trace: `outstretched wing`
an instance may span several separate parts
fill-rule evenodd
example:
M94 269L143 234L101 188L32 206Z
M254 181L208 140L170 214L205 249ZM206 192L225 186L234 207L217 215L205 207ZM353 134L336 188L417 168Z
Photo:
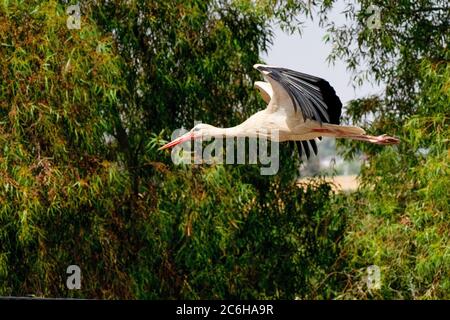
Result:
M287 92L292 101L295 111L300 110L304 118L317 121L335 124L339 124L342 108L342 103L331 86L326 80L310 75L285 68L275 67L257 64L255 68L274 80Z
M273 90L269 82L256 81L254 84L255 88L257 88L261 95L261 96L266 103L269 104L271 99L273 95Z

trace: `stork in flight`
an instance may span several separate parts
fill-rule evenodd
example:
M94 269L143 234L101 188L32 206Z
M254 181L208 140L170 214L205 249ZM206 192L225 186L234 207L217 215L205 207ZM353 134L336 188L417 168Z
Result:
M187 133L161 147L160 150L175 146L186 141L198 139L229 137L259 137L264 136L271 140L272 136L268 134L273 130L278 130L277 142L290 141L295 141L301 157L303 151L308 159L311 153L310 147L317 156L317 145L315 139L326 137L344 138L364 141L381 145L398 144L400 139L385 135L375 136L367 135L363 129L355 126L347 126L339 125L341 113L342 104L335 91L326 80L306 74L285 68L257 64L253 67L260 71L264 78L265 82L259 81L255 82L255 87L259 90L262 97L268 105L266 109L259 111L237 126L229 128L218 128L208 124L198 124Z

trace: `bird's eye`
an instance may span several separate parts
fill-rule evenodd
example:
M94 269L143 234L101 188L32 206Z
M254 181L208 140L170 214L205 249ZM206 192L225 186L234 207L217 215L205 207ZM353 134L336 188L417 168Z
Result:
M194 130L192 131L199 131L201 129L197 127L196 127L192 129Z

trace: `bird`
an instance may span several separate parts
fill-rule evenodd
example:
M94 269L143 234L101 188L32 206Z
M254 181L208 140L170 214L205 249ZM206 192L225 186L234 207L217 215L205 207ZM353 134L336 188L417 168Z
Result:
M311 149L316 156L318 152L316 140L320 140L324 137L344 138L363 141L380 145L390 145L399 143L400 139L385 134L377 136L367 135L364 129L356 126L340 125L340 121L342 110L342 104L333 87L325 79L286 68L261 64L256 64L252 66L261 73L265 81L256 81L253 86L259 91L262 98L267 104L266 108L254 114L237 126L226 128L219 128L208 124L200 123L195 126L185 134L162 146L158 150L163 150L191 140L227 137L265 137L270 140L276 140L280 142L290 141L296 143L300 158L304 153L307 159L311 156ZM274 130L278 131L278 135L271 135Z

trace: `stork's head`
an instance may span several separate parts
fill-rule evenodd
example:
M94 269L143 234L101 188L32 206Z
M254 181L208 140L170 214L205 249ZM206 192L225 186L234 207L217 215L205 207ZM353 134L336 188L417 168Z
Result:
M174 147L177 145L187 141L199 139L206 139L212 137L214 134L215 129L217 129L217 128L208 124L205 124L202 123L195 125L190 131L183 135L175 139L158 149L161 150L168 148Z

